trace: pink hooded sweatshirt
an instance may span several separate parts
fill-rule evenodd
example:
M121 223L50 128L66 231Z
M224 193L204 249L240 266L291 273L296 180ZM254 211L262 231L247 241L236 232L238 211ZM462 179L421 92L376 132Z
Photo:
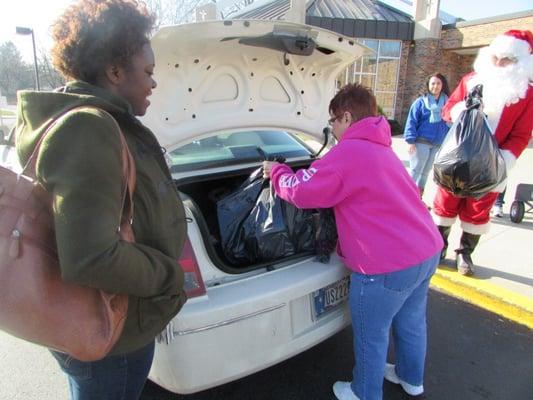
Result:
M324 208L333 207L339 236L337 251L347 267L357 272L370 275L394 272L414 266L437 254L443 248L443 241L428 211L420 199L418 189L401 161L392 150L390 126L384 117L369 117L355 123L347 129L338 144L322 158L312 163L308 169L302 169L294 173L288 165L281 164L272 168L271 180L277 194L282 198L300 208Z

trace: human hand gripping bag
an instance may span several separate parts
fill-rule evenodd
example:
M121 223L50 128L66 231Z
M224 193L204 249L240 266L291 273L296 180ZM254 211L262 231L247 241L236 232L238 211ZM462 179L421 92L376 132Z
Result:
M479 198L490 192L506 179L506 169L504 160L486 117L482 110L482 85L477 85L469 93L466 100L466 109L462 111L457 120L453 123L442 144L436 156L433 168L435 183L456 196Z
M40 184L35 177L35 165L38 152L44 137L55 123L68 114L69 110L50 120L49 125L22 173L18 174L4 167L0 167L0 329L12 335L69 355L81 361L96 361L106 356L120 337L123 329L128 307L128 296L124 294L112 294L96 289L62 281L56 245L52 209L52 196ZM131 222L133 211L133 193L135 185L135 165L119 126L115 124L122 144L123 180L122 184L123 208L120 219L117 223L117 232L123 241L134 242L134 237Z
M237 190L217 202L217 214L221 238L222 249L227 259L235 266L243 266L260 262L270 261L294 255L300 252L313 251L315 238L315 228L313 222L313 211L299 209L279 198L274 192L273 188L268 179L264 179L262 168L257 168L242 184Z

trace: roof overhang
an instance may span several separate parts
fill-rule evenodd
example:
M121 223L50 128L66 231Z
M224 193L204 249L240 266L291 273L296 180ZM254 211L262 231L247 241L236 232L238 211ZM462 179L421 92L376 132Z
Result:
M386 39L391 40L412 40L414 32L414 22L387 21L379 20L367 20L339 18L320 17L306 16L306 24L311 25L330 30L343 35L351 37L360 38Z

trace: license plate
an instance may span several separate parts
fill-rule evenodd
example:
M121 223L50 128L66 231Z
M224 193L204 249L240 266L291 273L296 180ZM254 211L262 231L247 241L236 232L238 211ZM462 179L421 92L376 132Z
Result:
M350 277L348 276L334 283L316 291L312 294L314 303L314 313L316 319L346 300L349 292Z

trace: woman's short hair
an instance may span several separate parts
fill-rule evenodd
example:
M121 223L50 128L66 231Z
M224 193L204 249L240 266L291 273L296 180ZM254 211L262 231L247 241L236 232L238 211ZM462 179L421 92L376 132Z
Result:
M149 36L154 26L155 18L147 9L136 0L81 0L66 9L53 25L52 34L54 41L52 52L52 61L55 67L66 77L70 79L78 79L95 84L104 72L105 68L113 64L127 67L133 57L149 40Z
M355 122L368 117L377 116L377 102L371 90L357 83L352 84L348 84L341 88L338 93L334 96L329 105L329 110L332 115L339 116L346 111L350 113L354 121Z
M450 93L448 84L447 80L444 75L438 72L433 74L432 74L427 77L425 87L425 92L427 93L429 89L429 81L434 77L438 78L442 83L442 87L441 92L449 96Z

